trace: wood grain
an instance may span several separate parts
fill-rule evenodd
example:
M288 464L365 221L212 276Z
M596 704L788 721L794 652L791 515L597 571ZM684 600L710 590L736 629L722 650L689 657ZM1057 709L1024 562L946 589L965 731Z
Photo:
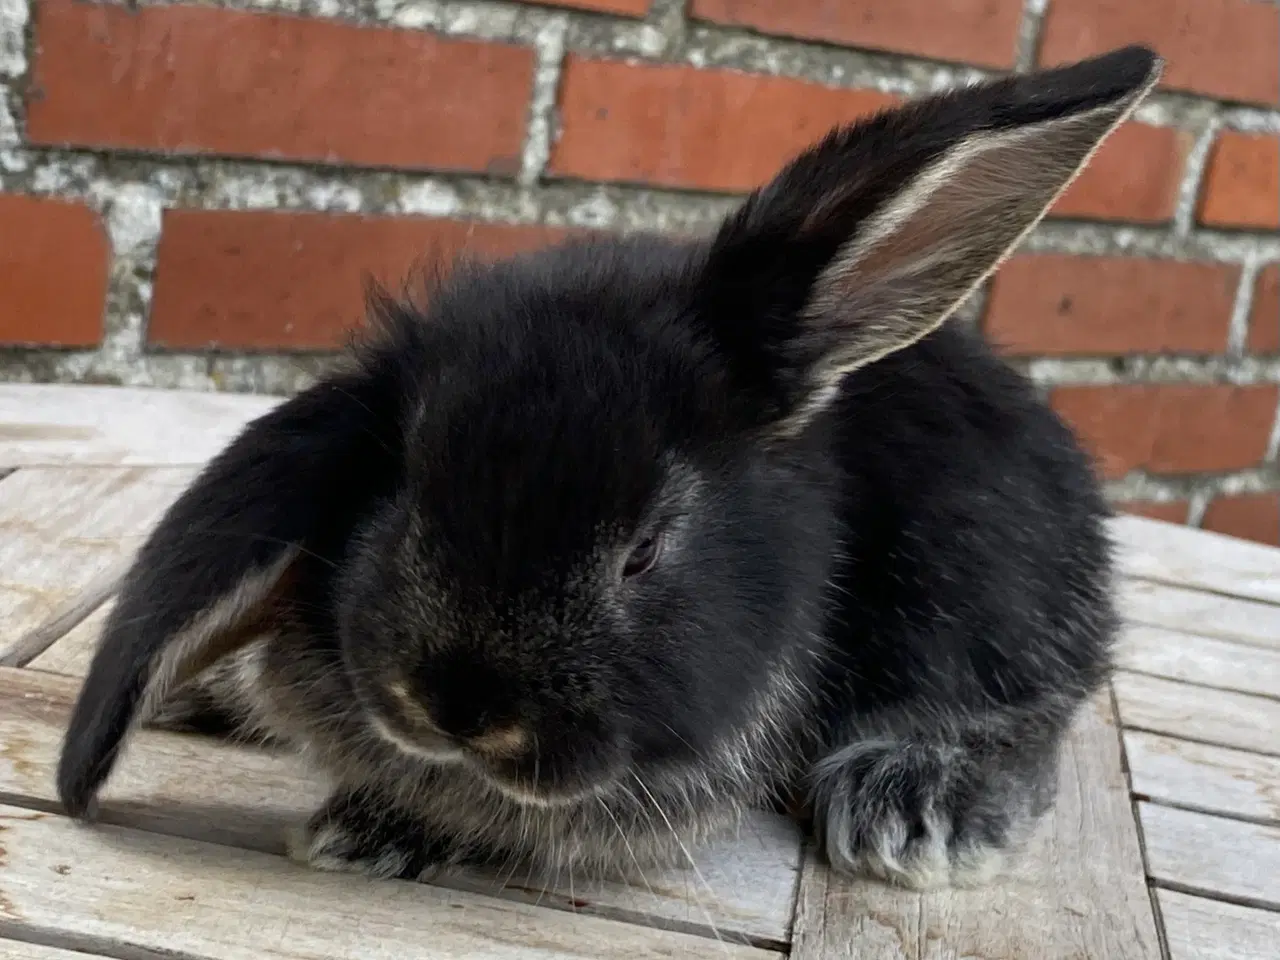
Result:
M1280 955L1280 914L1197 897L1164 889L1156 891L1169 947L1170 960L1262 960Z
M1236 899L1273 910L1280 910L1280 826L1261 825L1142 802L1138 805L1143 831L1149 874L1157 882Z
M94 576L83 588L56 607L49 615L19 637L0 653L0 666L19 666L28 664L65 636L76 631L85 621L91 619L117 591L128 569L128 557L120 558ZM81 655L91 656L92 651L81 651ZM98 622L98 634L103 625ZM87 670L88 660L83 667Z
M1118 587L1120 607L1125 620L1130 623L1165 628L1206 637L1238 641L1280 651L1280 605L1247 600L1208 592L1129 578L1121 578Z
M43 628L52 621L71 629L76 615L83 616L84 592L94 592L131 557L158 518L191 479L192 468L88 468L33 468L20 470L3 480L4 494L0 499L0 656L6 663L22 659L14 654L20 648L24 657L32 653L35 645L22 642L33 631L40 631L40 643L52 642L57 631Z
M1233 537L1134 516L1119 516L1110 521L1111 534L1118 546L1117 558L1120 570L1131 576L1276 604L1280 603L1280 550Z
M251 420L280 404L281 398L239 394L81 385L0 384L0 466L20 467L70 465L200 465L215 455Z
M1134 673L1120 672L1112 679L1123 725L1156 733L1271 755L1280 755L1280 700L1213 689Z
M323 798L323 788L292 758L233 746L208 739L156 731L144 731L133 737L102 797L102 817L104 822L281 855L285 827L305 817ZM728 838L695 852L705 887L689 869L650 873L648 887L642 883L570 884L563 876L544 893L541 880L531 886L522 872L513 879L474 870L442 878L441 885L576 911L710 934L709 920L727 938L779 944L787 942L799 864L800 838L796 826L782 817L764 813L751 819L739 838ZM0 670L0 800L46 810L57 810L52 780L66 718L78 684L75 679L33 670Z
M415 883L380 881L308 870L274 856L107 825L88 828L52 814L6 805L0 807L7 863L0 877L0 907L8 927L22 929L63 932L67 943L100 943L116 955L144 952L216 960L356 958L421 956L426 943L435 956L484 960L698 960L717 955L738 960L766 960L771 954L753 947L715 943L698 937Z
M793 960L852 960L867 957L886 960L1031 960L1078 960L1083 957L1116 960L1158 960L1160 953L1131 807L1121 767L1118 738L1108 701L1101 699L1081 714L1064 751L1057 803L1012 874L982 889L918 894L833 876L816 857L805 858L793 935Z
M0 960L91 960L100 954L88 953L82 949L74 951L5 939L0 939ZM4 929L4 922L0 918L0 929Z
M105 622L115 605L115 599L109 599L94 609L92 613L33 658L26 664L29 668L83 678L87 673Z
M1280 649L1268 650L1228 641L1175 632L1165 628L1129 625L1122 632L1116 651L1118 667L1170 679L1240 692L1280 698Z
M1136 731L1125 731L1124 740L1133 792L1140 797L1232 816L1280 822L1280 758Z

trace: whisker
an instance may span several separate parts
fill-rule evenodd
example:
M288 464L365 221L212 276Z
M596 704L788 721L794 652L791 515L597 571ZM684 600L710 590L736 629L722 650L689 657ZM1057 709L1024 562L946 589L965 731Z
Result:
M715 894L705 879L689 851L661 806L637 773L633 772L632 776L642 791L646 794L656 810L666 824L673 838L676 842L697 879L708 895L715 899ZM695 893L694 898L723 952L728 953L728 949L711 915L699 896Z
M596 796L598 801L613 824L628 854L635 865L638 873L650 896L657 904L660 900L644 873L643 866L637 857L625 831L603 798Z

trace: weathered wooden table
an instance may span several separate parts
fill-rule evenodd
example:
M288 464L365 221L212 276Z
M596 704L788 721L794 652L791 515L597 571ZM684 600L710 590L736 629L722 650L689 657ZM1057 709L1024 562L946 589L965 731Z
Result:
M281 857L281 828L318 801L318 787L285 758L175 734L143 733L134 740L104 798L103 823L88 829L59 816L51 781L63 725L123 563L193 472L244 424L276 400L100 387L0 386L0 541L0 959L84 960L85 955L121 958L484 958L490 960L573 958L889 958L1261 960L1280 957L1280 550L1128 517L1114 522L1123 557L1124 634L1120 670L1111 688L1082 718L1066 750L1059 801L1018 873L987 889L922 895L831 877L787 821L762 814L733 842L703 852L698 868L649 878L648 886L536 887L467 874L434 886L310 872Z

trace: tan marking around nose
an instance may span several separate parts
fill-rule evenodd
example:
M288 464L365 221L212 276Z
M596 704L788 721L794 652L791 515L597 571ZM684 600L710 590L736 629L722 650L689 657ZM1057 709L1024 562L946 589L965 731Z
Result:
M404 713L406 719L412 723L436 732L441 732L429 714L423 707L412 695L403 681L398 680L389 683L387 689L399 707Z
M468 745L479 752L491 755L513 757L525 751L528 741L528 734L521 725L512 725L507 727L487 732L468 741Z

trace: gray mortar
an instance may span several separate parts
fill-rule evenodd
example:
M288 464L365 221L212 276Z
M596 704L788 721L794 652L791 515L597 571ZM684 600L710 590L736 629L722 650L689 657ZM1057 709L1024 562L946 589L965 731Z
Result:
M1042 24L1050 0L1024 0L1023 11L1019 29L1015 60L1015 69L1021 71L1029 70L1036 61Z
M542 177L548 161L556 132L555 105L565 48L566 20L562 16L549 20L538 29L534 42L536 62L526 139L522 153L518 182L523 186L534 186Z
M0 0L0 150L19 144L22 134L20 91L27 69L27 32L29 24L28 0Z
M1261 268L1260 262L1256 261L1245 262L1242 268L1229 325L1226 353L1228 357L1239 358L1244 356L1249 328L1250 315L1252 311L1255 287Z
M536 55L535 81L519 174L513 181L466 175L360 170L317 164L28 148L18 145L24 121L21 100L31 47L28 0L0 0L0 191L82 199L103 216L114 253L101 348L92 350L0 349L0 380L116 383L289 395L312 381L332 361L328 353L156 352L144 348L161 212L166 206L224 210L265 209L468 218L484 221L692 234L707 232L738 201L735 196L624 185L548 181L544 169L559 129L554 103L565 52L739 70L911 96L981 79L990 72L959 65L779 38L686 20L684 0L655 0L642 20L519 3L472 0L201 0L205 5L323 17L530 46ZM1242 349L1257 270L1280 257L1280 235L1208 230L1195 224L1194 212L1214 132L1280 133L1280 110L1218 103L1203 97L1163 92L1151 96L1135 116L1142 122L1188 130L1194 141L1173 224L1159 228L1056 220L1040 225L1023 250L1088 255L1156 257L1241 264L1244 270L1232 318L1230 349L1223 357L1041 358L1015 361L1046 392L1056 384L1179 383L1280 383L1280 358L1247 357ZM1280 488L1280 419L1264 465L1253 470L1174 477L1134 473L1106 487L1117 499L1190 500L1195 523L1212 496ZM1047 0L1027 0L1019 33L1016 69L1032 66ZM976 324L986 301L983 287L957 311L955 322ZM174 0L114 0L128 5L159 6Z

